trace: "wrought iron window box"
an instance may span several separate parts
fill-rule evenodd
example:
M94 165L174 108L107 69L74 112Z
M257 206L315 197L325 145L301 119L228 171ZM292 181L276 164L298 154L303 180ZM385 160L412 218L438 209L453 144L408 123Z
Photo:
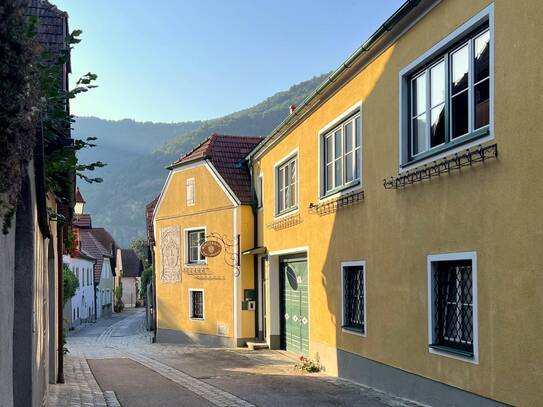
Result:
M383 183L385 189L400 189L410 185L444 175L449 174L453 171L460 170L464 167L470 167L476 163L483 163L490 159L494 159L498 157L498 149L497 144L484 146L480 145L475 149L469 149L462 153L447 157L441 160L436 161L431 164L416 168L403 174L385 179Z
M364 200L365 196L363 189L362 191L358 191L347 194L334 199L330 199L326 201L322 202L318 204L310 203L308 208L310 213L316 213L321 216L337 212L340 209L348 207L358 203Z
M434 344L430 344L432 345L429 345L431 349L442 352L452 354L466 358L470 358L470 359L474 357L474 353L473 352L465 351L451 347L442 345Z

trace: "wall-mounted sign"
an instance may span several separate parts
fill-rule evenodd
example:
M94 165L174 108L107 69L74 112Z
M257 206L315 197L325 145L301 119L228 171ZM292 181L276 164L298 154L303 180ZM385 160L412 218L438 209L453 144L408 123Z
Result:
M206 241L201 245L200 252L203 256L208 257L213 257L218 256L221 252L222 248L220 243L216 241L210 240Z

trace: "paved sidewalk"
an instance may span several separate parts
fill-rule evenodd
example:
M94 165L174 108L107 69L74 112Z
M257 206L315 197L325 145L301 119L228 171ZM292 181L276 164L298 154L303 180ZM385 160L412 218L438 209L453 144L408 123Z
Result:
M110 404L106 403L106 399L102 391L98 385L85 359L77 357L71 357L69 356L65 358L64 370L65 378L65 384L60 384L50 385L49 389L48 402L49 406L57 406L61 407L68 406L115 406L115 404L111 404L111 396L109 397Z

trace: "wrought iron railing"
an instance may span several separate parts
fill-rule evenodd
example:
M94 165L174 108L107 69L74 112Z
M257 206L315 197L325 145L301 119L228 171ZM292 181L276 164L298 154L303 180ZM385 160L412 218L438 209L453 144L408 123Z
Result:
M357 191L333 199L327 200L318 204L311 203L308 208L310 213L314 213L318 214L322 216L329 214L334 213L343 208L349 207L355 204L359 203L363 201L365 196L364 191Z
M492 145L484 146L479 145L475 150L467 150L463 153L459 154L436 161L430 165L426 165L396 176L384 180L384 189L400 189L407 186L444 175L449 174L454 171L460 171L463 167L467 167L477 163L483 163L490 159L498 158L498 152L497 143Z

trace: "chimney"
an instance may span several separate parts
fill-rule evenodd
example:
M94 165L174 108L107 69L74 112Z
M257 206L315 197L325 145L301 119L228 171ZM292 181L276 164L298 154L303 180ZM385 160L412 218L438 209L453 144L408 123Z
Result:
M296 105L293 104L289 106L289 111L291 115L296 109Z

